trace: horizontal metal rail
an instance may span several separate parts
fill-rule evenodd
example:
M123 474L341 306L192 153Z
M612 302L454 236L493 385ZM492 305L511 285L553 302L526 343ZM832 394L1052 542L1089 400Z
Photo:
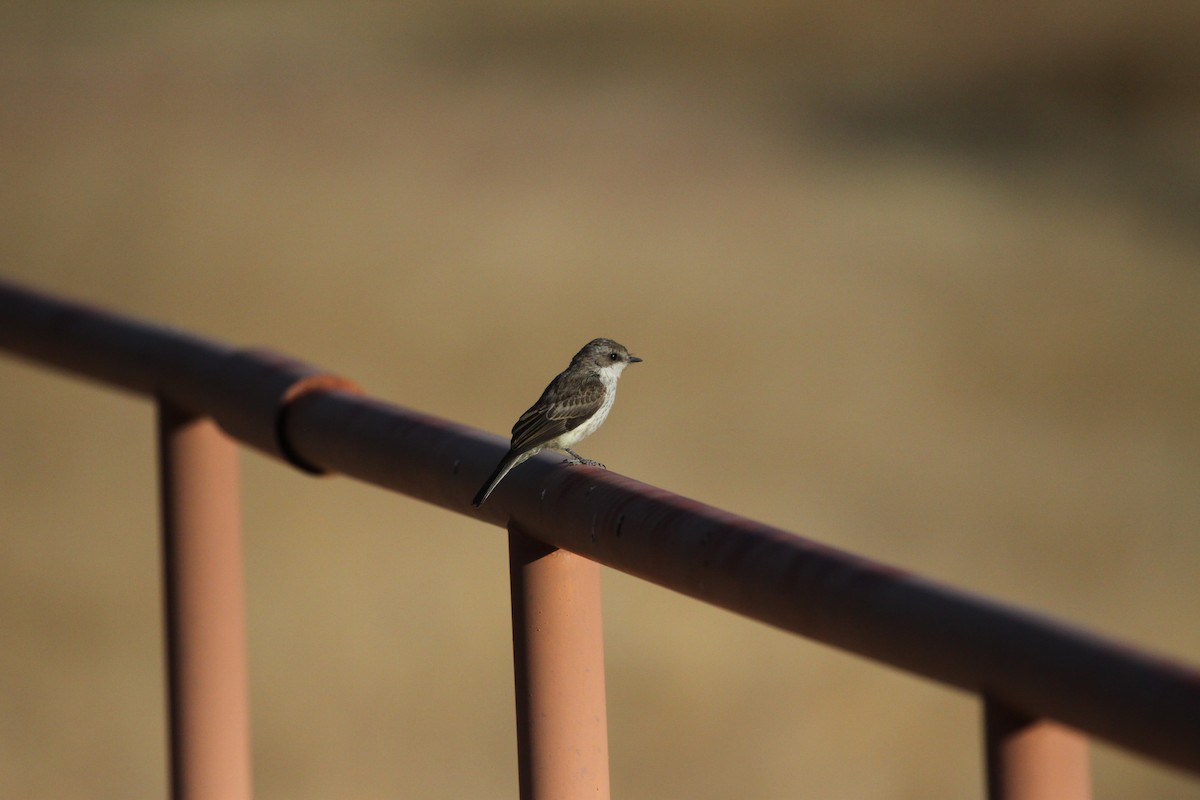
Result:
M494 524L712 604L847 651L982 696L998 710L993 719L1050 720L1200 775L1200 672L1047 618L957 590L602 470L560 466L554 457L538 457L510 476L481 510L471 506L472 494L508 446L494 435L361 396L352 383L292 360L261 351L236 350L186 334L0 283L0 348L141 394L160 397L184 412L212 417L230 436L310 471L336 471ZM996 730L1020 733L1022 725L997 721Z

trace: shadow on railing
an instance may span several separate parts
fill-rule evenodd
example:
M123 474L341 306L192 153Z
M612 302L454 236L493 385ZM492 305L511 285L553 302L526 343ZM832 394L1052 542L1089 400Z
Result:
M970 595L602 470L562 466L542 456L510 475L482 509L471 507L472 494L506 449L507 442L473 429L363 397L351 382L270 352L237 349L0 282L0 349L155 399L159 406L173 796L230 800L250 797L236 439L309 472L336 471L509 529L521 796L535 799L609 796L598 563L763 622L978 695L984 703L989 798L1073 800L1089 797L1088 735L1200 775L1200 673L1039 616Z

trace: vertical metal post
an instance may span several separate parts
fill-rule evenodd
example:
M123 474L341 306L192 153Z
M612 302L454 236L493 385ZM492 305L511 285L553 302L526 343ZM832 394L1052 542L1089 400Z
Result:
M545 545L510 524L509 539L520 793L521 800L606 800L610 795L599 565L574 554Z
M210 419L192 416L159 399L158 414L167 657L171 795L174 800L250 800L251 782L237 448Z
M1089 800L1091 796L1088 741L1082 734L1046 719L1035 719L1014 710L991 697L984 697L988 800Z

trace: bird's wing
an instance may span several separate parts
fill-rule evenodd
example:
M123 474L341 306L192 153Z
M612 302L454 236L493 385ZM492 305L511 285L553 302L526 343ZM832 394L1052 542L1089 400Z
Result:
M513 427L511 446L513 450L522 450L548 442L577 427L593 416L602 406L605 395L605 387L597 376L588 380L567 396L559 397L554 382L549 386L538 401L520 417Z

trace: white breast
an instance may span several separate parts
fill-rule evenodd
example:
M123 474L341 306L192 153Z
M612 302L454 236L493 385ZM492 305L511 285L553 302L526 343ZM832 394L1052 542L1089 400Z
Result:
M606 389L604 401L598 411L587 421L559 437L553 446L560 449L570 447L595 432L605 420L609 413L615 400L617 385L617 380L625 364L621 363L603 368L599 371L599 376Z

